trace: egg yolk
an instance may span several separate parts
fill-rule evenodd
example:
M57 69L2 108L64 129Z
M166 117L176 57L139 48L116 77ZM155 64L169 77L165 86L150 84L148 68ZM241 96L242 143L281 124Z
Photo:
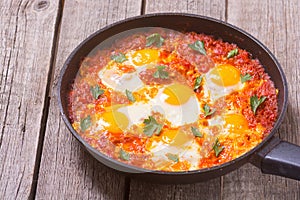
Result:
M232 86L236 84L240 81L240 71L236 68L233 66L229 64L222 64L224 65L219 65L212 69L211 74L212 76L211 81L220 86Z
M114 111L114 110L112 111L103 113L102 116L103 121L107 123L108 124L106 127L107 130L112 133L119 133L126 129L128 127L129 121L125 114L121 113L122 112Z
M166 144L170 146L177 147L181 147L186 143L192 140L193 138L193 136L186 133L180 130L176 129L167 129L169 130L165 130L158 136L155 135L151 137L148 141L146 145L146 149L150 151L152 150L150 149L156 148L158 144L159 145L161 141Z
M191 136L190 138L188 134L187 134L182 131L178 130L168 130L164 132L163 131L162 137L162 141L173 146L180 147L186 143L187 142L191 140Z
M169 129L171 130L166 130L161 134L161 138L164 143L169 144L173 143L173 144L177 146L178 145L183 144L181 143L185 143L185 135L182 131L175 129L176 130Z
M189 87L185 85L180 84L176 84L178 83L167 86L163 91L163 95L164 93L167 97L165 100L166 103L173 105L180 105L184 104L189 100L192 95L193 97L193 90Z
M237 132L248 129L248 123L246 119L243 115L239 114L228 114L224 116L225 121L225 125L229 130L231 132Z
M159 56L159 51L155 49L141 49L143 50L139 50L135 51L133 55L132 56L132 61L134 65L138 66L142 66L146 64L149 64L157 60L158 60Z

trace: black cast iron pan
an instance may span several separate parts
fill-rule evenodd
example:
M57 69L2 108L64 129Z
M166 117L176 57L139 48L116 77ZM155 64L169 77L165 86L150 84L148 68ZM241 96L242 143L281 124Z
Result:
M123 172L132 177L142 178L143 180L164 183L189 183L202 181L214 178L225 174L235 169L248 162L253 164L261 169L263 173L278 175L298 180L300 180L300 147L281 140L274 135L282 121L287 107L287 101L288 94L286 78L280 65L270 51L259 41L244 31L236 27L221 21L207 17L197 15L166 13L164 14L153 14L135 17L110 25L100 30L93 34L81 43L71 54L66 61L60 75L58 85L58 100L62 117L68 128L71 132L84 147L88 151L98 160L102 163L118 171ZM122 32L128 30L142 27L161 27L181 31L191 31L208 34L220 38L224 41L237 44L241 48L251 52L254 58L258 58L271 78L275 82L275 87L279 90L278 97L278 101L279 115L274 127L269 135L256 147L239 158L218 166L199 170L179 172L173 172L151 171L122 163L106 156L93 148L80 137L77 132L73 129L68 117L68 111L67 106L68 102L67 95L69 93L70 87L78 71L80 65L81 59L90 53L97 45L111 36Z

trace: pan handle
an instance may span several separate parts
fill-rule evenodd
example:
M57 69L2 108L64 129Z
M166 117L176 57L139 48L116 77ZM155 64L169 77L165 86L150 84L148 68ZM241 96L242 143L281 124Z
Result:
M269 144L265 145L262 149L254 154L250 161L251 163L260 168L263 173L268 174L272 174L281 176L297 180L300 180L300 146L284 141L283 141L277 137L273 137L270 141Z

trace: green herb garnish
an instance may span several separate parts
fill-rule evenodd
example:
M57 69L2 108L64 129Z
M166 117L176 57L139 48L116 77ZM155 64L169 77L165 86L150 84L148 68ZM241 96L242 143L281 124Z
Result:
M130 154L122 149L120 149L119 156L119 158L126 161L130 160Z
M191 127L191 130L194 136L199 137L203 137L203 134L198 130L199 129L195 127Z
M113 56L112 54L111 59L118 63L121 63L127 60L126 56L124 54L120 53L114 55Z
M90 88L92 95L94 98L94 99L98 99L100 95L102 95L105 91L102 89L97 85L95 86Z
M213 149L215 153L215 155L217 158L222 151L223 151L224 147L225 146L221 146L221 144L219 142L218 138L217 138L214 144Z
M204 46L204 42L202 41L196 40L198 41L193 42L195 43L189 44L188 45L189 47L194 50L199 52L200 53L204 55L206 55L206 51Z
M178 162L179 160L178 155L170 153L167 153L166 155L168 158L169 159L175 162Z
M156 33L155 33L151 35L146 38L146 47L148 47L152 45L153 44L154 44L158 47L161 47L164 41L164 37L163 39L160 34Z
M240 76L242 84L243 83L247 81L252 79L252 76L250 74L247 73L244 75L241 74Z
M202 74L201 76L197 77L194 84L194 90L197 90L200 86L203 78Z
M162 129L163 125L158 123L157 122L152 116L149 116L148 119L144 119L143 124L144 122L145 126L143 130L144 134L148 136L149 137L150 137L155 133L157 135L159 135Z
M238 53L238 49L236 49L238 48L234 49L229 52L228 51L227 58L227 59L231 58L237 55Z
M134 102L136 101L135 97L133 96L132 92L126 89L125 92L127 97L129 101Z
M169 75L167 71L165 71L163 70L167 67L166 66L162 66L163 65L155 67L158 69L156 70L158 71L154 72L153 77L156 78L166 79L169 78Z
M210 108L206 103L203 108L205 117L206 117L213 114L216 110L217 109L210 109Z
M265 101L267 97L263 96L262 96L258 99L259 98L255 95L250 97L250 102L251 108L255 116L257 108Z
M80 127L83 132L87 130L92 124L91 122L91 118L92 117L88 116L87 117L81 120L80 123Z

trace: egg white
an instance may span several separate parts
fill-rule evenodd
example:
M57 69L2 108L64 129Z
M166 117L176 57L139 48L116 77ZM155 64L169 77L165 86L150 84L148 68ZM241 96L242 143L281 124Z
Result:
M136 125L143 123L143 120L149 116L150 116L153 109L151 104L147 104L142 102L136 102L134 104L122 107L120 107L117 111L122 113L126 115L129 121L129 127L135 124L138 124Z
M132 91L136 91L144 87L145 85L139 77L138 75L141 71L145 70L146 67L140 67L135 71L130 73L126 73L122 72L117 69L116 70L116 66L114 66L110 69L102 69L98 74L99 78L101 79L103 84L108 87L120 92L125 92L126 89Z

